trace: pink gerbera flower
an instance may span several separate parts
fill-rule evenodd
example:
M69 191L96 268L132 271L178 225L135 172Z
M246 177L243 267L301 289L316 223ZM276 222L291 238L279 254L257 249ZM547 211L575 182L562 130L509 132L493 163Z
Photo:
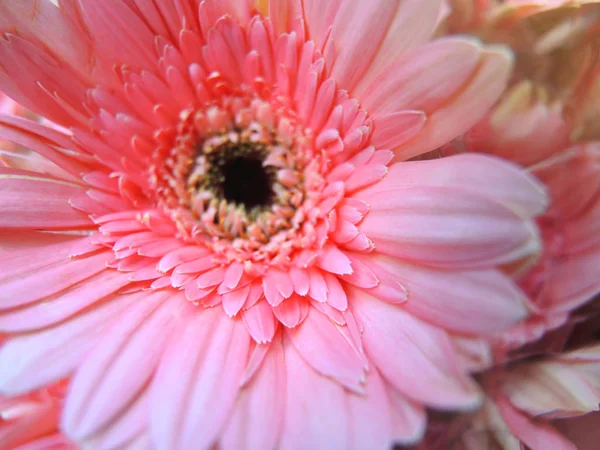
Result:
M406 161L443 145L473 125L498 98L510 73L511 57L505 50L458 37L428 42L440 11L439 0L318 1L176 0L63 0L57 7L49 1L17 0L0 2L0 88L19 103L55 123L50 127L8 115L0 118L0 136L32 149L42 156L8 155L0 175L0 330L13 336L0 350L0 393L22 395L73 374L62 418L62 429L73 441L98 448L200 449L215 446L234 449L381 448L419 440L425 427L424 407L464 410L478 405L481 395L454 350L449 332L470 337L501 331L527 315L522 293L498 267L526 260L540 249L534 218L545 208L545 195L539 184L514 166L487 156L464 155L432 161Z

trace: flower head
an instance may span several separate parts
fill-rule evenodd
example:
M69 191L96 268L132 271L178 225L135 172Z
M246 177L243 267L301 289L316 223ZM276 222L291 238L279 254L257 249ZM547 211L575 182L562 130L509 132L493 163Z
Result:
M541 185L515 166L487 156L465 155L433 161L406 161L445 144L476 123L504 89L512 65L509 52L458 37L429 42L440 12L440 1L305 2L189 1L65 0L56 7L48 1L0 2L2 29L0 87L21 104L56 123L50 128L9 115L0 118L0 135L40 154L24 163L14 154L0 170L0 228L10 250L0 255L0 331L15 334L0 350L0 391L13 395L26 393L73 373L61 426L75 442L113 448L131 442L149 443L158 449L225 448L379 448L420 439L425 425L424 406L466 410L479 404L480 393L460 359L449 332L477 336L503 330L528 314L523 294L498 267L527 260L540 250L535 218L547 205Z

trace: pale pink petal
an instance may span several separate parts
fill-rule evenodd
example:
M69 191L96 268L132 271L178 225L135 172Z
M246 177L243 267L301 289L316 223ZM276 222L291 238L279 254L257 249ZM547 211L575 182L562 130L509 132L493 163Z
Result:
M109 302L77 316L69 321L39 332L18 336L6 342L0 349L0 365L4 368L0 373L0 392L12 395L25 393L68 376L72 372L80 365L82 360L112 323L113 318L138 299L135 295L121 297L120 301Z
M425 432L427 423L427 417L424 406L406 397L393 388L387 385L387 391L390 401L393 428L392 431L395 442L407 445L413 444L421 440Z
M429 266L444 268L479 268L488 267L521 259L538 251L539 245L535 223L526 221L506 207L502 207L496 202L474 192L456 188L432 186L406 186L393 188L387 178L375 187L358 193L355 197L369 203L371 209L358 228L374 242L377 251L399 258L411 260Z
M358 355L335 324L315 309L311 307L305 320L300 326L287 330L286 334L299 353L314 369L322 374L330 377L347 387L358 392L364 392L363 384L365 379L363 363Z
M368 85L374 79L393 61L408 50L426 42L435 27L435 18L440 2L436 0L429 0L425 2L418 0L404 0L396 2L379 0L371 2L341 2L332 24L332 30L324 51L325 55L333 54L333 63L330 74L343 88L352 92L359 83ZM357 93L362 90L360 86L356 89ZM309 31L311 27L309 14Z
M518 365L503 380L502 391L507 399L518 409L534 416L563 417L574 415L579 415L598 410L598 406L600 402L600 345L593 345L578 351L566 353L554 358Z
M351 290L349 296L350 304L358 322L364 329L363 340L367 354L388 382L405 395L428 405L444 408L466 409L476 407L480 400L478 389L460 369L447 335L437 328L421 322L397 306L388 304L377 300L360 291ZM398 358L399 353L403 358Z
M286 400L283 429L280 440L280 450L302 450L310 448L323 448L340 449L347 448L349 441L349 420L344 389L341 385L320 375L307 365L290 343L284 340L285 363L286 369Z
M473 126L490 108L496 101L504 89L512 70L512 55L503 47L494 48L488 47L482 54L482 60L476 72L463 89L451 102L428 115L427 123L421 133L411 141L396 148L395 152L398 158L402 160L431 151L448 142ZM416 105L412 107L418 109Z
M148 412L149 408L149 398L147 387L143 392L136 397L132 402L128 404L124 411L113 420L109 425L102 428L96 433L85 439L82 443L83 448L122 448L134 441L142 434L147 433L147 429L149 420Z
M120 414L151 379L160 360L164 349L173 330L180 325L177 316L190 311L185 309L187 303L181 299L181 295L174 296L163 290L139 299L106 333L106 337L99 341L93 352L83 363L73 378L65 407L62 425L65 431L74 439L80 441L97 432ZM115 392L120 392L117 398L113 397ZM129 370L135 364L136 371Z
M236 399L249 351L250 337L241 320L231 319L224 315L219 308L209 308L192 315L188 324L171 343L154 379L151 388L151 432L156 446L160 448L181 449L210 447L218 438L220 428L224 425Z
M438 109L445 101L462 88L477 67L481 57L481 49L476 42L454 37L437 40L413 50L408 54L404 56L375 80L361 96L362 105L377 118L386 116L390 114L408 110L422 111L428 116Z
M527 317L526 296L514 283L510 278L495 270L465 271L449 271L437 270L409 264L390 258L378 257L371 260L372 264L381 266L395 275L408 291L408 300L403 306L405 310L429 322L444 328L462 333L477 334L492 334L503 330Z
M484 338L471 337L462 335L454 335L450 337L462 366L466 368L470 372L480 372L492 366L493 364L493 353L489 342Z
M104 270L104 271L53 295L45 298L40 302L16 309L10 309L6 311L0 311L0 331L9 332L28 331L53 325L68 318L89 306L111 296L113 301L117 298L111 295L130 283L127 276L116 271Z
M349 449L356 450L372 449L377 450L387 450L392 440L392 412L388 396L386 392L386 387L377 371L372 369L366 379L366 395L360 395L348 392L346 394L348 405L350 422L349 427L350 432Z
M473 154L462 154L456 156L426 161L412 161L392 165L385 183L387 188L394 188L404 186L435 186L474 191L509 207L523 217L533 217L543 213L548 204L545 187L537 180L521 168L506 161L495 157Z
M229 422L221 439L222 450L248 450L261 449L268 450L276 448L283 422L283 416L286 394L286 374L281 341L279 337L272 344L259 369L250 382L240 392Z
M444 38L414 50L403 58L378 79L374 81L364 95L363 105L377 117L404 110L421 110L427 115L427 121L421 132L413 139L394 149L398 159L403 160L431 151L444 144L473 126L494 103L505 87L511 68L511 56L503 49L483 50L476 42L458 38Z

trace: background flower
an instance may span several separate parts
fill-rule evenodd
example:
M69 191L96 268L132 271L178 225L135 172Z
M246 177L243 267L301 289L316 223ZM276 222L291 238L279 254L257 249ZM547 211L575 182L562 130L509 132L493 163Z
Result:
M504 330L530 314L524 294L501 268L528 264L541 250L535 218L548 206L543 186L522 169L491 156L462 155L431 161L407 161L445 145L479 121L503 91L512 69L511 54L504 48L455 37L429 41L440 17L441 1L361 2L258 2L234 1L64 0L58 8L48 1L0 2L0 87L17 102L54 123L50 126L11 115L0 117L0 135L40 155L6 154L0 173L0 226L4 252L0 257L0 331L12 336L0 350L0 391L11 396L24 395L72 375L60 427L76 443L94 448L241 448L381 448L419 441L425 429L425 407L471 411L483 400L465 355L482 337Z
M466 2L473 10L456 8L438 32L470 32L490 41L507 43L517 52L516 68L507 90L485 118L463 136L429 157L467 152L489 152L521 164L538 177L548 188L551 201L549 208L538 220L545 247L540 258L528 265L509 268L529 298L533 313L519 324L491 338L492 355L476 364L487 396L485 406L474 416L443 417L425 442L425 449L449 444L459 448L575 448L574 444L557 432L555 427L568 431L572 425L591 423L584 415L598 410L598 385L600 376L593 368L597 362L598 312L592 301L600 291L597 276L599 249L595 240L599 203L597 177L599 148L595 126L581 118L593 113L598 104L594 86L597 78L598 2L518 2L488 3ZM584 434L577 442L582 446L591 444ZM564 419L564 415L583 416L581 420Z

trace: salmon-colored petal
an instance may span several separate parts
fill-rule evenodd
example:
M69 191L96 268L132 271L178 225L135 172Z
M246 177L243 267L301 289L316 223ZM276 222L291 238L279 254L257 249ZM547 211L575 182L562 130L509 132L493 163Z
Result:
M0 207L3 213L0 219L0 228L67 229L86 227L91 226L91 221L87 215L70 207L69 200L73 197L82 192L82 188L59 180L42 177L33 173L29 175L20 174L2 173L0 177Z

